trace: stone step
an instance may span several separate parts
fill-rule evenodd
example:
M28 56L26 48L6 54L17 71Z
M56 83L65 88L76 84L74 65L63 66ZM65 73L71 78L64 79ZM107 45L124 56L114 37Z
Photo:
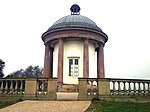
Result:
M78 99L78 93L76 92L70 92L72 93L68 92L57 92L57 100L66 101L77 101Z
M58 86L58 92L78 92L78 84L64 84L60 86Z

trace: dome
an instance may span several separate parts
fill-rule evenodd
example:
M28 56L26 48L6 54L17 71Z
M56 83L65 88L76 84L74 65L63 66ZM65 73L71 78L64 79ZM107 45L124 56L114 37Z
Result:
M74 15L69 15L61 18L54 23L48 30L48 31L57 29L66 28L81 28L90 29L102 32L102 30L90 19L84 16L77 14L72 14Z
M81 31L87 31L87 34L90 30L90 33L101 35L99 37L101 38L97 39L97 36L93 37L94 38L96 39L94 40L100 40L98 41L104 40L105 44L107 42L108 38L108 36L101 30L102 29L98 27L95 22L94 22L90 19L87 17L80 15L80 8L77 4L73 4L75 5L72 5L70 9L71 11L71 15L68 15L61 18L54 23L47 31L42 34L42 38L44 42L46 38L45 37L50 34L54 34L54 35L58 33L56 32L63 31L61 32L66 31L72 30L73 32L75 28L76 30ZM46 41L49 41L53 39L53 38L50 39Z

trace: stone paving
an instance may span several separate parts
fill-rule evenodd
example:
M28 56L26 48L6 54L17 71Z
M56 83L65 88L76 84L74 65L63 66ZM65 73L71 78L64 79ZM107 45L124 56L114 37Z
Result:
M25 100L27 101L23 101L7 107L2 109L0 109L0 112L83 112L90 106L91 102L92 101L39 101L35 100L37 101Z

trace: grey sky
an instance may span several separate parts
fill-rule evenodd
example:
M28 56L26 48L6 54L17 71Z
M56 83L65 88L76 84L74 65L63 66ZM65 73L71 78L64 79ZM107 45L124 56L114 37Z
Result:
M77 3L81 8L80 14L85 16L91 19L108 35L109 39L105 46L105 65L106 77L129 78L143 78L150 79L150 52L149 50L150 46L149 41L150 35L149 31L150 27L150 0L86 0L21 0L1 0L0 4L0 58L6 62L6 66L4 70L5 75L19 69L28 67L30 65L38 65L41 67L43 66L44 58L44 45L41 39L41 35L57 20L62 17L70 14L70 8L72 4Z

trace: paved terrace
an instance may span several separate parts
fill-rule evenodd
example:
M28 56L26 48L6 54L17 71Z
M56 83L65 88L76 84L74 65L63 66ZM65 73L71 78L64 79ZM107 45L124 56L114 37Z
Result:
M7 107L2 109L0 109L0 112L83 112L90 106L91 102L92 101L37 101L25 100L27 101L23 101Z

